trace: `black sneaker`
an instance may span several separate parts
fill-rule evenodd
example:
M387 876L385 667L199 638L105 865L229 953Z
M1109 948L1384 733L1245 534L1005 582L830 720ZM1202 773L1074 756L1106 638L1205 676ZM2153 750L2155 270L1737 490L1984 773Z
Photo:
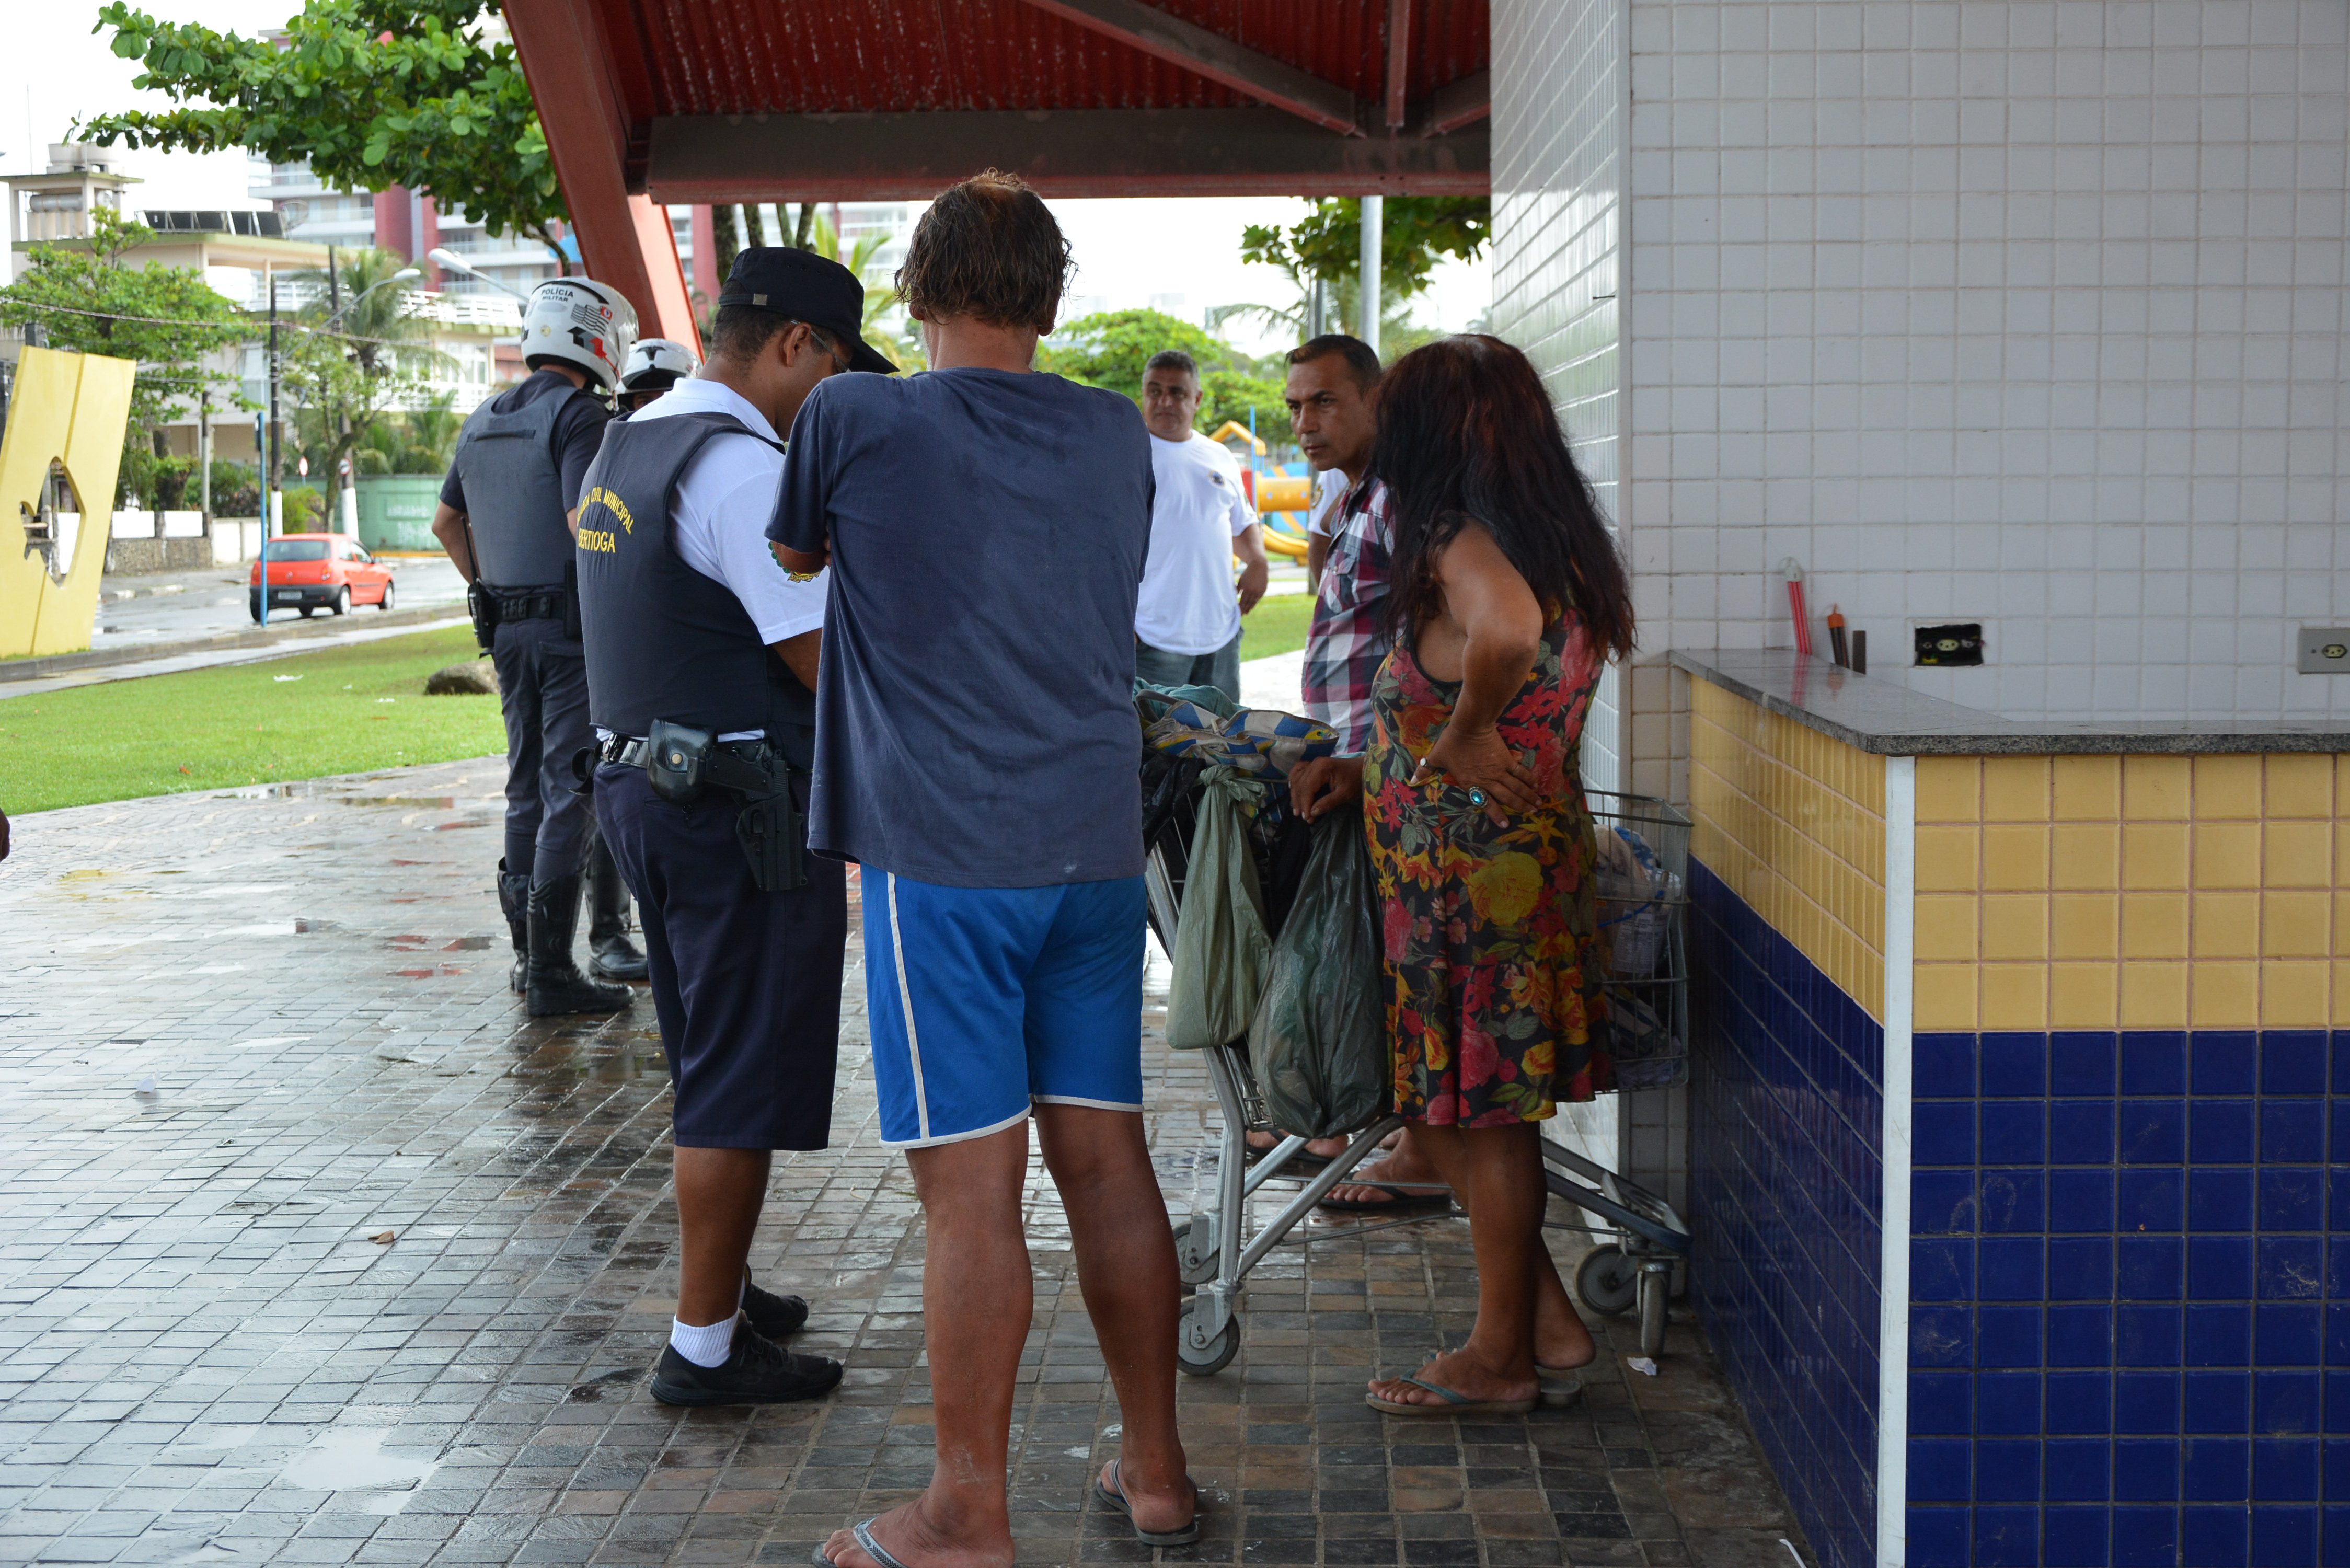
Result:
M771 1341L779 1342L806 1325L811 1310L804 1299L795 1295L780 1295L763 1290L754 1283L747 1283L741 1307L754 1332Z
M787 1352L743 1325L738 1326L729 1360L716 1367L702 1367L682 1356L672 1345L666 1346L655 1371L650 1389L658 1401L673 1406L720 1406L791 1403L828 1394L843 1378L842 1364L825 1357Z

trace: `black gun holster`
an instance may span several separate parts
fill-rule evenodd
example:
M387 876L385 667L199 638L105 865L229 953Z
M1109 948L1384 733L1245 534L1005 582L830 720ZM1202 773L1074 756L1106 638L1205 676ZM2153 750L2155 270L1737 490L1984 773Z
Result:
M764 892L794 891L807 883L800 854L805 824L792 789L793 766L765 742L718 743L711 732L655 720L647 736L644 763L655 795L679 805L692 804L712 787L726 792L743 803L735 820L735 836L748 861L755 886Z

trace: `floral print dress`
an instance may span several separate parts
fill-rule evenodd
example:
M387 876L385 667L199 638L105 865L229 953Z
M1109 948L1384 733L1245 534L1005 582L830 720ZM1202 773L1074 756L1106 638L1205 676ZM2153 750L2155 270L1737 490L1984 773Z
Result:
M1594 1038L1601 1014L1593 885L1596 842L1578 773L1579 739L1602 663L1572 610L1551 626L1529 678L1498 720L1499 733L1534 774L1543 805L1497 826L1465 788L1442 780L1415 789L1407 782L1450 722L1461 684L1429 677L1409 645L1398 645L1381 668L1374 691L1375 726L1363 774L1367 824L1381 917L1397 1112L1435 1125L1487 1127L1552 1117L1557 1101L1584 1101L1608 1086L1608 1062Z

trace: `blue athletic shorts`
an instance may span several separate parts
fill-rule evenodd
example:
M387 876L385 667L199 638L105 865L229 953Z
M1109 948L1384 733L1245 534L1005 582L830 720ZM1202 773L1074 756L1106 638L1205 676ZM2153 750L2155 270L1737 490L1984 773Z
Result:
M892 1147L922 1147L983 1137L1021 1121L1033 1102L1141 1111L1140 1026L1146 924L1144 887L1140 877L1023 888L970 888L920 883L867 867L863 902L869 1020L883 1142Z

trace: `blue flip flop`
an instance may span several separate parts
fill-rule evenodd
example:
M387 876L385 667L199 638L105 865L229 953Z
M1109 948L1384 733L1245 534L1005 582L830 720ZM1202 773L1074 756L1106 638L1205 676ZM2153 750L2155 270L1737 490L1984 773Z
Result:
M1535 1407L1540 1395L1519 1399L1476 1400L1458 1392L1417 1377L1405 1377L1398 1380L1437 1395L1443 1403L1432 1405L1388 1400L1374 1394L1366 1394L1367 1406L1388 1415L1414 1417L1437 1417L1526 1415Z
M1196 1542L1200 1534L1196 1484L1194 1513L1192 1519L1178 1530L1170 1532L1151 1532L1132 1521L1131 1506L1124 1495L1121 1482L1115 1490L1104 1484L1097 1473L1091 1486L1096 1501L1128 1516L1137 1537L1145 1543L1154 1546L1180 1546ZM1119 1480L1121 1461L1113 1459L1109 1467L1112 1481ZM897 1568L897 1565L884 1563L882 1568Z
M852 1527L852 1533L858 1545L870 1556L880 1568L909 1568L878 1542L870 1529L879 1516L874 1516ZM837 1562L827 1555L820 1543L814 1551L812 1561L821 1568L840 1568Z

